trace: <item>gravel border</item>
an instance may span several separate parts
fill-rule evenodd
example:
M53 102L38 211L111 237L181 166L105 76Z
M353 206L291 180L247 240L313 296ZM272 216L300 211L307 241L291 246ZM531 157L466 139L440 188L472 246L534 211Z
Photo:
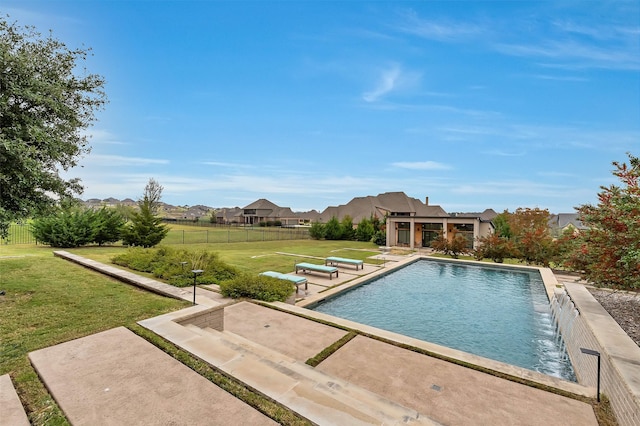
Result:
M591 288L590 286L589 290L594 297L616 321L635 343L640 347L640 292L620 291L598 288Z

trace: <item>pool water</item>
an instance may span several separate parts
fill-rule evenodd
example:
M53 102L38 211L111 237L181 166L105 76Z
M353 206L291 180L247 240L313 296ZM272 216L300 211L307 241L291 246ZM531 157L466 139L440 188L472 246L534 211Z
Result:
M355 288L312 308L313 310L460 350L564 379L575 381L573 370L551 315L550 304L539 272L454 264L443 261L421 260Z

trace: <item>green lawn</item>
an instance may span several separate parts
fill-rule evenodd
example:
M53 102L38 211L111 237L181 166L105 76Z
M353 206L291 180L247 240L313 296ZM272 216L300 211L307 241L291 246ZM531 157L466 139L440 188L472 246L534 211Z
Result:
M32 424L43 425L68 425L66 419L49 394L28 361L27 354L32 351L119 326L125 326L143 334L136 321L179 309L190 304L156 295L116 281L72 263L53 256L51 247L37 245L0 245L0 289L7 293L0 297L0 375L9 373ZM188 244L171 244L175 248L204 249L217 252L222 260L248 273L257 273L267 270L291 272L295 262L303 260L318 263L323 261L305 258L299 255L321 257L334 256L364 259L377 253L377 247L371 243L339 241L290 240L232 243ZM254 394L246 396L247 390L237 384L228 384L228 378L216 378L214 371L200 373L285 424L305 424L299 418ZM106 263L115 255L125 250L122 246L79 248L68 251ZM167 352L176 351L174 355L197 370L203 368L198 362L170 347L163 347ZM154 344L163 346L159 338ZM153 336L145 335L147 339L153 341ZM277 252L298 255L292 256Z
M67 424L66 420L42 384L28 361L27 354L32 351L119 326L134 326L137 321L188 306L189 303L163 297L129 286L53 256L50 249L24 247L24 257L3 257L8 256L18 256L18 250L13 249L9 255L4 246L0 251L0 288L7 293L0 298L0 375L9 373L33 424Z
M276 241L229 243L192 244L164 244L179 249L183 248L192 250L203 249L218 253L220 259L236 267L245 273L256 274L268 270L286 273L294 271L294 263L302 261L316 263L323 263L321 259L310 259L302 256L314 256L320 258L335 256L345 257L362 260L371 263L381 263L381 261L373 260L367 258L378 253L378 247L371 243L348 241L289 240L291 241ZM127 249L121 246L111 246L109 247L87 247L67 250L73 253L105 263L110 263L112 257Z

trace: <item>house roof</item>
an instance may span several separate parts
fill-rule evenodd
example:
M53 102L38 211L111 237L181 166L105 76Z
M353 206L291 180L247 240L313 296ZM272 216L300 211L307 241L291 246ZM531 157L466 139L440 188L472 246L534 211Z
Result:
M415 198L409 197L403 192L388 192L373 196L357 197L352 199L349 203L343 205L327 207L319 216L319 220L323 222L327 222L333 217L340 219L348 215L351 217L354 224L358 223L363 219L368 219L372 216L382 219L388 214L395 213L406 213L412 216L441 217L447 217L446 213L440 206L434 205L427 205Z
M563 229L570 225L578 229L586 229L587 227L580 221L577 213L559 213L559 214L550 215L549 224L551 227L555 227Z
M280 209L280 207L270 201L266 199L259 199L248 205L243 208L246 209L256 209L266 210L270 209L273 210Z
M241 214L242 210L238 207L233 207L235 208L223 208L219 209L216 213L216 217L220 217L226 220L230 220L240 212Z
M453 213L450 215L456 217L469 218L479 218L481 222L491 222L498 214L492 209L487 209L482 212L458 213Z

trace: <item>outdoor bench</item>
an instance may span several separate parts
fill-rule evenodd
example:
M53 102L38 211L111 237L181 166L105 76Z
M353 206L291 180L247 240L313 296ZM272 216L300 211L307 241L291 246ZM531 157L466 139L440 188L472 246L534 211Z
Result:
M258 274L260 275L267 276L279 279L284 280L290 281L296 285L296 293L299 289L300 285L304 284L305 290L308 289L308 282L306 278L301 277L297 277L273 271L268 271Z
M296 275L300 269L301 270L306 273L308 271L327 273L329 274L329 278L332 279L334 272L337 278L338 276L338 268L330 266L313 264L309 263L299 263L295 265L295 269Z
M327 257L325 260L325 265L335 265L342 264L355 265L356 269L356 270L365 268L362 260L351 259L347 258L335 257Z

